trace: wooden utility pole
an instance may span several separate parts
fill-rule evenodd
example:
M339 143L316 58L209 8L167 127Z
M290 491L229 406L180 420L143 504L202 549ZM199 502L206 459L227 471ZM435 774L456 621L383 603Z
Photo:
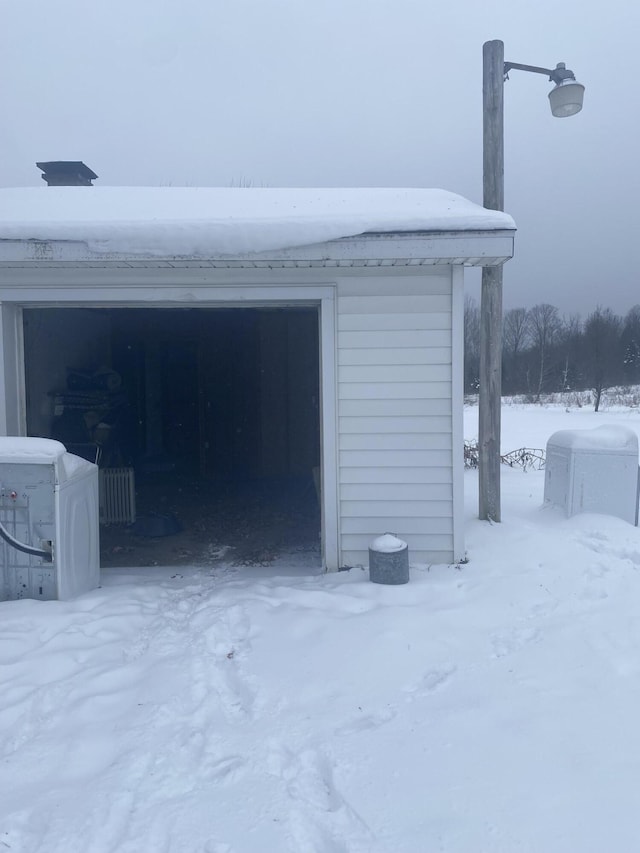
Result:
M479 434L479 518L496 522L501 521L500 476L502 319L502 265L482 268L480 320ZM485 208L503 211L504 207L504 43L495 39L483 45L483 203Z
M481 519L499 522L501 518L500 478L502 318L502 266L483 267L480 318L479 437L479 515ZM546 75L556 86L548 95L552 114L559 118L572 116L581 111L585 86L576 81L574 73L561 62L553 69L504 61L504 43L495 39L483 45L483 203L485 208L504 211L504 86L505 72L514 69Z

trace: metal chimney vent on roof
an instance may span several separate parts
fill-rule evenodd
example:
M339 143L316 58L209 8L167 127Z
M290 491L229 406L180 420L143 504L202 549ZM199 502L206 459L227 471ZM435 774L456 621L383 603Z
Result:
M48 162L37 162L36 164L43 172L42 179L46 181L48 186L93 186L92 181L99 177L81 161L50 161Z

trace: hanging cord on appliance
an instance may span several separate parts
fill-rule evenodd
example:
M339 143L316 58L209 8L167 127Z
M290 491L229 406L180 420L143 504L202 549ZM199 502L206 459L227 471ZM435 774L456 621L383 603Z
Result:
M12 536L0 522L0 537L6 541L10 546L21 552L42 558L46 562L52 562L52 554L50 551L39 549L33 546L20 542Z

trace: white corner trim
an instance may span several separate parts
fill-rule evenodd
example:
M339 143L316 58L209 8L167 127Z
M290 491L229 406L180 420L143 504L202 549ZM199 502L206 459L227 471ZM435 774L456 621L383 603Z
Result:
M338 494L338 463L337 440L338 429L336 335L337 322L336 317L337 308L334 289L320 300L320 314L321 416L322 435L321 456L322 480L321 484L322 506L322 534L324 566L327 571L337 571L340 566L340 524Z
M454 562L463 559L465 555L464 526L464 457L463 453L464 435L464 266L455 264L451 269L452 281L452 334L451 338L452 378L452 430L453 472L453 554Z
M0 435L26 435L26 412L24 370L24 354L22 310L19 306L0 302Z

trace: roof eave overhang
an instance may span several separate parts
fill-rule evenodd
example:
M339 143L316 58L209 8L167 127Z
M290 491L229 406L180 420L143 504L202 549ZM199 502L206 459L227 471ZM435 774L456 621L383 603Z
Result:
M108 250L108 246L78 241L56 240L0 240L0 266L56 267L86 265L93 267L187 267L248 268L364 266L459 264L478 266L492 266L502 264L513 256L515 231L511 229L498 230L482 230L380 233L368 233L352 237L346 237L318 244L252 253L228 255L176 255L152 253L126 253Z

